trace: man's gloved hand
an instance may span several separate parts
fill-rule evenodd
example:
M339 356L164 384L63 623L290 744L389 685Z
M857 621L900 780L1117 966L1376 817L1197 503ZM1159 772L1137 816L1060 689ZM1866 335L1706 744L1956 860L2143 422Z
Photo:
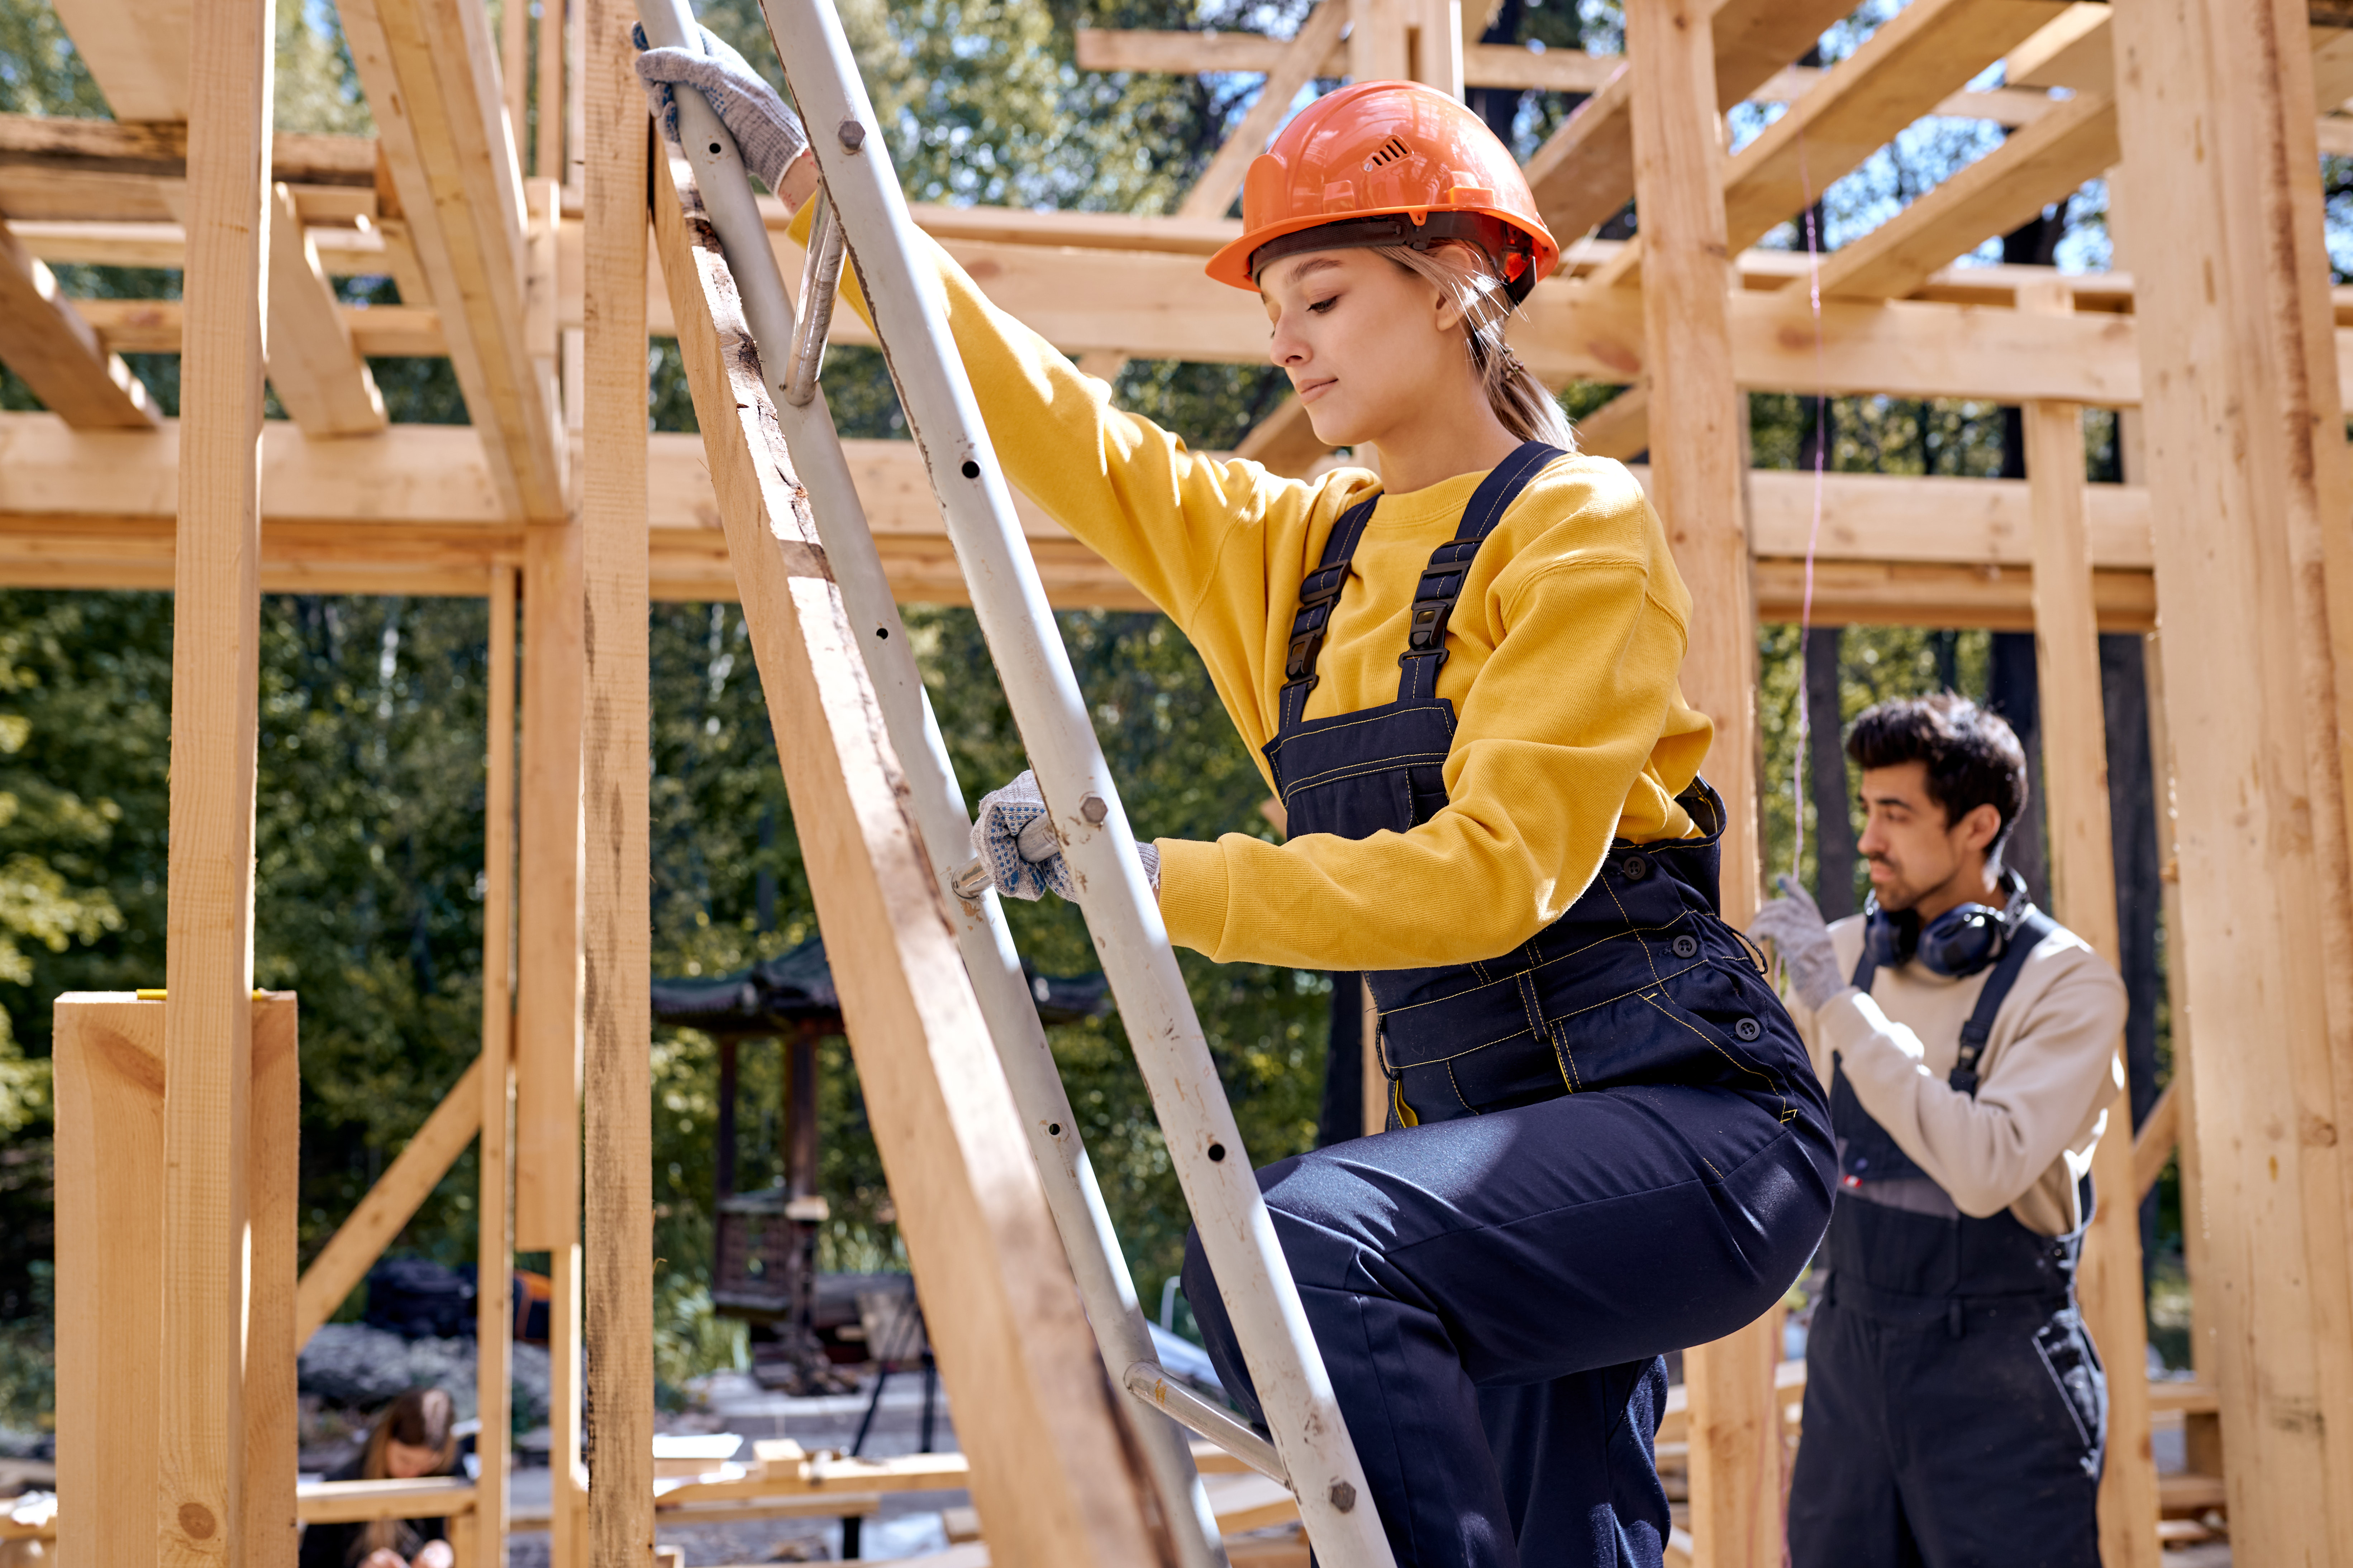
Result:
M1033 773L1027 770L1008 784L982 797L971 835L971 844L999 895L1035 900L1050 890L1066 899L1077 899L1076 884L1059 849L1035 861L1024 858L1021 841L1024 830L1046 816L1047 808ZM1140 842L1136 847L1138 858L1155 898L1159 888L1159 856L1155 846Z
M647 92L651 110L670 136L677 136L675 87L683 86L700 90L734 139L747 167L773 191L780 190L785 173L808 144L800 120L739 53L708 29L698 26L702 52L678 47L649 47L641 25L633 28L633 38L641 51L635 66Z
M1850 984L1840 968L1828 927L1813 899L1792 879L1785 875L1777 879L1784 896L1764 905L1747 929L1750 938L1771 942L1790 979L1797 999L1810 1011L1816 1011Z

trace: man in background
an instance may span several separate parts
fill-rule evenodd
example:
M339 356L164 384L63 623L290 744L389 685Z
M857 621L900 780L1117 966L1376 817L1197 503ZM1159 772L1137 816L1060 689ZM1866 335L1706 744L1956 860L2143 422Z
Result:
M2121 1078L2116 1054L2127 1007L2121 979L2084 943L2033 906L2000 853L2026 803L2026 759L2007 723L1950 694L1881 703L1860 716L1847 742L1868 818L1859 843L1874 891L1863 915L1829 925L1794 881L1758 914L1750 932L1774 944L1789 982L1791 1009L1831 1096L1840 1161L1838 1198L1823 1254L1828 1268L1807 1348L1808 1384L1788 1515L1794 1568L1989 1564L2097 1568L2096 1495L2105 1425L2105 1378L2073 1299L2074 1269L2093 1200L2088 1169Z

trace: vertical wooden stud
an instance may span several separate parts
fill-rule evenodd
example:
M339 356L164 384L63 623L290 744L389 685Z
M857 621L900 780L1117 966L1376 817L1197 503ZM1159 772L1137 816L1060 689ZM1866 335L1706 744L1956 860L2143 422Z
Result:
M582 1416L582 1247L574 1240L551 1254L550 1352L551 1495L551 1563L554 1568L586 1568L591 1559L585 1533L586 1478L583 1463L584 1441Z
M1350 0L1351 30L1347 41L1347 66L1349 77L1355 81L1407 79L1409 76L1408 0Z
M517 572L502 563L491 569L490 593L488 738L485 795L483 939L478 1273L478 1537L482 1555L478 1568L504 1568L508 1510L512 1300L512 1252L510 1223L512 1036L513 1016L512 935Z
M2170 1088L2177 1108L2177 1161L2185 1266L2191 1293L2190 1368L2211 1383L2218 1359L2213 1347L2215 1327L2222 1315L2207 1255L2209 1245L2200 1167L2192 1056L2194 1047L2189 1011L2174 779L2176 767L2165 703L2160 634L2150 633L2145 640L2148 720L2162 869L2160 881L2170 1055ZM2224 1474L2219 1414L2194 1412L2185 1415L2185 1457L2189 1471L2219 1477Z
M2206 1247L2215 1321L2200 1333L2220 1395L2234 1552L2249 1562L2346 1563L2353 1527L2353 1276L2348 1259L2346 1107L2353 963L2343 792L2345 639L2353 636L2348 479L2316 161L2306 11L2292 0L2135 0L2115 7L2114 40L2124 191L2136 234L2165 237L2135 254L2146 448L2175 779L2182 927L2176 952L2186 972L2188 1015L2209 1046L2190 1057Z
M598 1565L646 1563L652 1552L652 1321L649 843L647 333L649 119L632 65L628 5L588 0L585 264L586 396L582 501L586 700L582 756L586 858L585 880L586 1074L585 1348L591 1550Z
M247 1171L251 1054L251 921L258 684L260 444L266 344L273 0L195 0L192 13L178 527L176 544L165 1005L166 1077L162 1252L166 1300L155 1407L159 1438L153 1514L164 1565L245 1563L242 1429L249 1252Z
M100 1504L61 1510L60 1551L69 1560L124 1566L156 1563L164 1543L149 1509L106 1503L155 1496L162 1435L156 1417L166 1324L164 1225L167 1004L115 993L61 995L55 1007L57 1166L58 1467L60 1485ZM251 1217L249 1348L238 1390L242 1428L232 1436L246 1475L239 1525L248 1568L291 1568L297 1558L295 1326L299 1093L297 1001L290 993L250 996L250 1132L245 1174Z
M1360 1038L1362 1054L1361 1098L1363 1108L1363 1130L1367 1136L1386 1130L1389 1083L1382 1065L1379 1039L1379 1012L1368 986L1360 978L1361 1009Z
M525 530L523 647L516 1029L515 1247L523 1251L553 1251L576 1241L581 973L580 969L582 643L581 542L578 524L529 524Z
M2080 405L2036 401L2021 411L2032 537L2032 593L2037 644L2043 786L2054 913L2112 966L2120 963L2096 613L2093 598ZM2145 1299L2131 1146L2131 1105L2120 1074L2094 1162L2095 1214L2084 1248L2078 1289L2084 1317L2109 1373L2107 1446L2099 1497L2102 1562L2109 1568L2158 1568L2158 1492L2149 1431ZM2020 289L2019 309L2057 315L2072 310L2072 294L2055 284Z
M245 1568L296 1568L300 1540L296 1506L299 1436L296 1316L300 1162L299 1006L292 993L256 993L251 1001L251 1072L248 1180L252 1237L247 1358L243 1391Z
M161 1381L163 1215L156 1200L164 1187L164 1067L158 1003L137 1004L129 994L60 996L54 1012L57 1463L60 1497L120 1498L125 1506L60 1509L58 1548L61 1560L123 1568L153 1568L159 1541L151 1512L136 1500L153 1493L159 1438L153 1403ZM148 1027L127 1026L124 1014L150 1013Z
M1628 0L1623 12L1630 68L1636 188L1645 250L1644 321L1653 406L1675 409L1676 417L1653 424L1651 493L1694 604L1683 689L1716 727L1704 771L1728 810L1722 858L1722 912L1735 926L1745 926L1757 910L1760 865L1757 833L1755 613L1745 521L1746 424L1732 367L1728 325L1729 275L1711 11L1704 0ZM1773 1384L1779 1353L1769 1315L1732 1336L1686 1352L1692 1527L1697 1562L1716 1564L1775 1563L1782 1557L1782 1441Z
M565 22L565 0L540 0L541 11L538 25L537 99L539 106L533 173L536 177L561 184L565 179L565 65L568 58Z
M530 55L530 0L503 0L501 30L501 94L508 122L508 133L514 155L513 167L520 173L525 169L528 146L528 107L531 89Z
M1465 8L1461 0L1411 0L1411 57L1413 79L1458 99L1463 95ZM1472 0L1472 5L1483 8L1480 0Z

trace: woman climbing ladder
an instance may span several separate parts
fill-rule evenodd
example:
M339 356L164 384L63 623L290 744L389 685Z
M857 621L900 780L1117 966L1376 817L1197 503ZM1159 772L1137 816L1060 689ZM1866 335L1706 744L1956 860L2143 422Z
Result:
M1504 325L1556 255L1509 154L1462 106L1418 86L1371 82L1329 96L1300 116L1250 173L1243 237L1211 261L1211 275L1261 295L1271 345L1324 441L1377 448L1388 491L1361 468L1297 483L1243 461L1207 462L1151 425L1109 408L1107 391L986 300L948 258L937 258L953 331L1009 477L1151 595L1191 637L1291 813L1291 841L1160 842L1145 850L1171 937L1219 959L1370 971L1391 1090L1391 1131L1270 1167L1261 1180L1387 1531L1401 1563L1656 1563L1668 1522L1650 1450L1664 1383L1660 1352L1720 1336L1765 1310L1809 1257L1828 1216L1831 1160L1821 1097L1793 1030L1743 945L1714 915L1719 802L1696 775L1710 730L1676 690L1690 606L1657 520L1622 467L1577 457L1556 405L1509 353ZM650 50L640 65L659 102L674 81L702 88L773 188L798 189L799 127L746 68L706 42L707 52ZM983 803L980 844L1006 892L1074 891L1059 862L1026 868L1009 843L1042 805L1023 780ZM1250 1405L1250 1381L1197 1250L1189 1290L1229 1388Z

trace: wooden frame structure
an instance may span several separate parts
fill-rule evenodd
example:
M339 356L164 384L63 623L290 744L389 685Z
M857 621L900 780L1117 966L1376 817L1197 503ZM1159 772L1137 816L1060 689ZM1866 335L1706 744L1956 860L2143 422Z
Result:
M0 353L51 412L0 415L0 583L177 591L168 1001L60 1004L60 1205L94 1215L149 1175L100 1166L98 1146L149 1126L156 1156L142 1258L86 1251L61 1223L60 1292L103 1316L121 1269L169 1278L172 1310L151 1323L104 1320L148 1348L104 1374L60 1331L60 1452L87 1475L107 1413L143 1397L155 1420L113 1419L155 1503L115 1510L122 1559L291 1561L292 1480L284 1436L292 1357L471 1140L482 1141L482 1279L503 1281L513 1248L554 1255L556 1561L642 1562L651 1544L644 1033L644 603L758 594L763 670L780 724L825 738L792 779L822 910L901 956L843 987L921 1274L990 1308L940 1357L977 1461L970 1479L992 1530L1024 1563L1148 1561L1150 1527L1106 1413L1011 1110L955 986L910 985L929 902L884 784L893 767L819 553L755 455L773 432L718 416L728 390L697 382L705 437L642 437L646 336L718 342L732 331L727 284L692 241L627 70L626 5L544 6L533 79L524 6L494 40L480 0L343 0L378 138L273 136L266 92L271 0L55 0L120 121L0 119ZM2316 159L2353 149L2353 17L2288 0L1915 0L1846 60L1794 65L1846 0L1626 0L1627 58L1486 47L1477 0L1320 0L1293 40L1200 34L1082 34L1088 69L1263 72L1268 88L1173 216L918 209L993 298L1100 373L1128 356L1255 361L1261 334L1199 271L1250 158L1310 79L1384 75L1591 94L1529 167L1568 263L1534 296L1518 350L1543 377L1629 388L1585 426L1590 450L1654 459L1648 476L1702 605L1686 685L1722 729L1730 913L1757 896L1753 620L1795 616L1809 565L1820 619L2034 629L2040 641L2056 902L2094 945L2114 947L2094 631L2168 628L2149 669L2180 876L2168 908L2177 1084L2141 1137L2103 1140L2103 1188L2142 1193L2179 1142L2198 1314L2191 1454L2252 1561L2353 1562L2353 1177L2338 1132L2353 1104L2353 484L2343 437L2353 290L2329 290ZM292 1001L252 997L248 964L258 594L288 590L489 595L492 637L483 1054L298 1282L284 1173L259 1165L290 1111ZM2000 482L1749 471L1741 392L1978 398L2024 405L2028 479ZM1694 1353L1672 1440L1688 1444L1693 1523L1683 1560L1725 1568L1778 1557L1785 1431L1769 1323ZM1746 248L1919 117L1993 120L2017 133L1810 273L1801 255ZM954 601L961 585L912 450L852 443L861 491L901 596ZM1956 258L2105 174L2123 272L1954 265ZM2154 1567L2159 1517L2195 1489L2160 1489L2149 1460L2147 1390L2119 1378L2102 1509L2105 1560ZM2137 1241L2122 1202L2104 1205L2084 1293L2111 1367L2141 1363ZM482 1561L503 1560L506 1303L483 1292L484 1485L457 1500ZM473 427L386 426L367 358L449 357ZM1057 603L1135 606L1142 597L1048 519L1024 517ZM71 262L185 268L181 301L70 300L50 268ZM2084 405L2124 409L2125 485L2085 485L2078 419ZM1292 473L1329 460L1288 406L1240 447ZM122 354L180 353L185 417L161 419ZM1745 99L1788 105L1767 132L1729 152L1721 113ZM398 307L341 305L333 278L395 277ZM1639 241L1585 238L1633 199ZM301 1499L310 1518L412 1503ZM265 375L291 420L262 421ZM1968 90L2000 58L2008 87Z

